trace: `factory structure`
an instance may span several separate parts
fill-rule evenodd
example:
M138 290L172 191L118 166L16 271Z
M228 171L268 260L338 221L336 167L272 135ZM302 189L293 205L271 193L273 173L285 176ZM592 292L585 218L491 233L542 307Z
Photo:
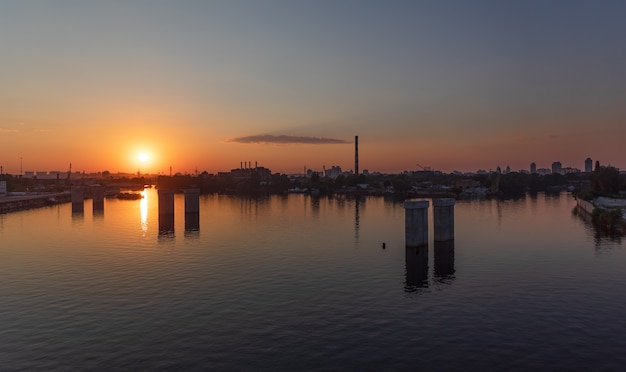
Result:
M359 168L358 149L358 135L356 136L355 137L355 175L359 176Z
M354 170L343 171L341 167L342 166L334 165L329 168L324 167L322 172L315 171L311 169L305 169L304 177L310 177L314 174L318 174L320 177L324 177L334 179L341 175L347 176L354 175L361 175L359 174L367 175L369 174L368 170L359 171L359 139L357 134L354 140Z
M271 176L272 174L270 169L260 166L258 166L258 162L256 160L253 168L251 161L242 161L239 168L231 169L230 172L218 172L218 177L232 176L235 181L239 181L244 180L250 178L253 174L257 174L259 176L260 184L269 184L271 181Z

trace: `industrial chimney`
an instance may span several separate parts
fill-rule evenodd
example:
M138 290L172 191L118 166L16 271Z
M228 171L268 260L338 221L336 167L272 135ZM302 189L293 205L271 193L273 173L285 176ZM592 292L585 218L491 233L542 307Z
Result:
M355 175L358 175L359 173L358 153L358 136L355 136Z

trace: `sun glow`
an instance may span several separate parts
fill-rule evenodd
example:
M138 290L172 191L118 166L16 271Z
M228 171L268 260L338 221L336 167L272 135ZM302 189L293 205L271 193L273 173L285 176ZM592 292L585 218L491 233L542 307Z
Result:
M149 156L147 153L141 153L138 155L138 159L139 161L144 163L148 161L150 157Z
M140 201L140 211L141 223L141 227L143 234L144 237L148 229L148 193L146 188L144 188L144 190L140 193L142 194L142 198Z

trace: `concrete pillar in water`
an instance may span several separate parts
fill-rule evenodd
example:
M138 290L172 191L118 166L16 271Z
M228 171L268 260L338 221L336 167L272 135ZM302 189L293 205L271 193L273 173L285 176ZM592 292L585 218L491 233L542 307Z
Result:
M405 214L405 243L406 247L413 247L428 246L428 213L429 201L425 200L410 200L404 202Z
M94 186L92 189L93 212L100 212L104 211L104 188L101 186Z
M184 189L185 201L185 230L189 231L198 230L199 228L199 201L200 189Z
M174 232L174 190L164 190L158 189L158 206L159 228L159 232Z
M71 190L72 213L82 213L84 210L84 189L81 187L72 187Z
M451 198L442 198L440 199L433 199L433 203L434 211L433 209L434 225L434 241L445 241L454 239L454 209L455 199Z

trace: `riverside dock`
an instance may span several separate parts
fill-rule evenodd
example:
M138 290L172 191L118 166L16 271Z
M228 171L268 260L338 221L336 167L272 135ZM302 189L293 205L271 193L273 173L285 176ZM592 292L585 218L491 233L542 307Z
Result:
M0 198L0 214L42 207L56 204L69 202L71 198L71 192L61 192L59 193L47 193L35 194L11 195Z
M607 210L612 209L619 209L622 211L622 215L626 218L626 199L619 199L604 197L598 197L590 201L586 201L581 199L577 199L577 204L579 208L592 215L594 209L598 208Z

